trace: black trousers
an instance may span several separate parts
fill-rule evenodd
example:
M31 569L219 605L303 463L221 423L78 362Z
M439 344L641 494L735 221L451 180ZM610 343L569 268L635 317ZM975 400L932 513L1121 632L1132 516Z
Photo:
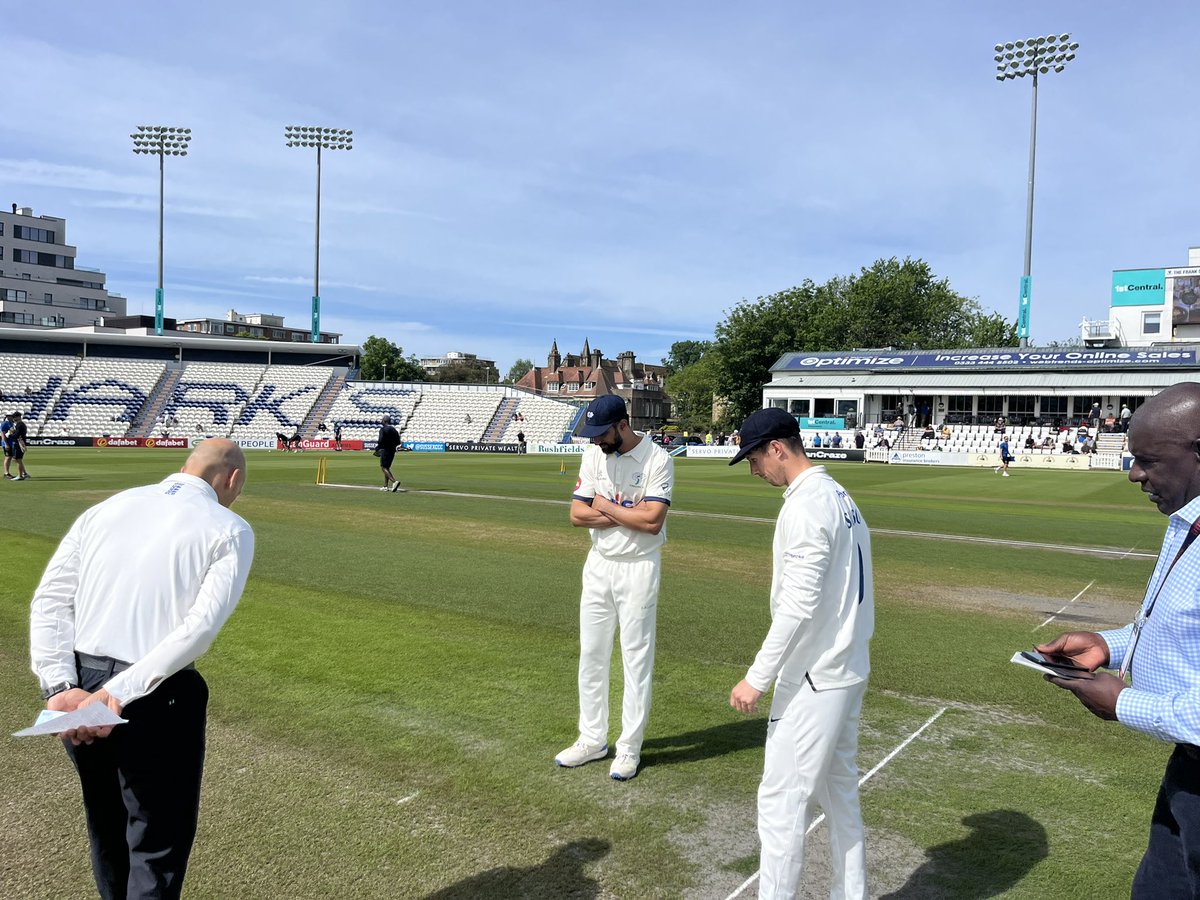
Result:
M1178 744L1169 759L1157 799L1152 819L1148 847L1133 881L1132 896L1135 900L1174 900L1178 898L1200 898L1200 747Z
M79 775L84 799L94 877L102 899L179 898L196 828L205 749L205 730L208 687L195 669L185 669L165 680L150 694L127 705L122 713L129 723L114 727L109 737L76 747L63 741ZM80 686L94 692L111 677L111 669L79 668Z

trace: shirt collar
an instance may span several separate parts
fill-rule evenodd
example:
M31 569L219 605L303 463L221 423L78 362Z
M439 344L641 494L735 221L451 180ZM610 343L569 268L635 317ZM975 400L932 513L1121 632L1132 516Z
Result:
M640 437L638 444L632 449L626 452L616 451L617 457L630 457L641 462L648 450L649 438L644 434L634 432Z
M826 470L824 466L818 465L814 465L809 467L795 478L788 486L785 490L783 496L785 500L788 498L800 487L801 483L811 477L825 474Z
M180 472L171 474L164 479L162 484L173 483L181 483L190 487L198 489L207 494L213 501L218 501L218 497L216 491L209 483L198 477L190 474Z
M1198 519L1200 519L1200 495L1175 512L1171 514L1171 518L1178 519L1189 527Z

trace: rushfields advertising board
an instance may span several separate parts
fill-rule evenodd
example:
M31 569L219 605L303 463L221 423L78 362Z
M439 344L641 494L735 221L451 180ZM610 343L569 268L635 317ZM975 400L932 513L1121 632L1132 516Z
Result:
M1059 350L1019 349L990 351L964 350L904 352L881 351L866 353L798 353L787 355L773 372L828 372L862 370L887 371L930 369L1022 369L1045 368L1074 369L1103 368L1134 368L1196 366L1198 353L1193 349L1148 348L1142 349L1125 348L1120 350L1098 349Z
M567 444L557 443L531 443L527 445L528 447L528 452L532 454L565 454L578 455L583 453L588 444L578 443L580 444L572 443Z

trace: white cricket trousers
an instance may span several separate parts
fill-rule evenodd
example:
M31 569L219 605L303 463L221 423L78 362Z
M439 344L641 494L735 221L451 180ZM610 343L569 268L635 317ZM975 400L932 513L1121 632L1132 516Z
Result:
M798 684L784 681L776 682L769 720L763 777L758 794L758 829L761 843L759 897L774 900L792 900L799 888L804 858L805 833L813 814L814 801L823 809L829 830L832 865L831 900L867 900L867 890L864 830L859 802L856 757L860 713L867 682L843 688L814 691L807 680Z
M607 744L610 664L615 631L619 625L624 681L622 709L622 732L616 746L618 751L639 755L650 710L656 631L656 610L660 579L660 553L631 560L611 560L592 550L587 557L583 571L580 607L579 732L581 738L594 746Z

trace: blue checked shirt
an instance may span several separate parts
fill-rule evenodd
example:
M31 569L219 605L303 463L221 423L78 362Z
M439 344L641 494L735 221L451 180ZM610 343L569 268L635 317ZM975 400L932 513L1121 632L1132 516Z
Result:
M1200 540L1195 540L1171 570L1164 584L1164 577L1193 523L1200 517L1200 498L1196 498L1170 516L1163 544L1143 602L1144 610L1158 592L1151 616L1147 617L1131 663L1132 686L1119 694L1116 706L1117 719L1127 726L1163 741L1200 745ZM1117 670L1130 646L1134 626L1130 624L1122 629L1100 632L1110 651L1109 667Z

